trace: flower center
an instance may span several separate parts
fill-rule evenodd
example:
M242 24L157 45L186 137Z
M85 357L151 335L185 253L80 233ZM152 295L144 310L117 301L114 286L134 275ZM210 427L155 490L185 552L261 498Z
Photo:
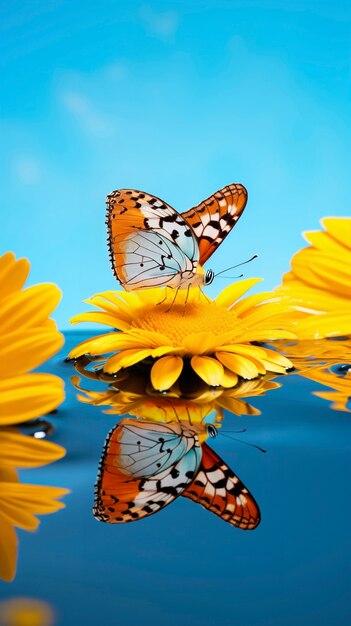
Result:
M132 327L161 333L169 337L171 341L174 345L178 345L184 337L200 333L210 332L214 334L224 333L233 331L234 337L237 333L239 321L234 311L229 311L224 307L210 302L205 308L203 304L192 303L188 303L185 308L184 305L174 305L170 308L168 304L155 307L152 312L150 310L143 314L132 322Z

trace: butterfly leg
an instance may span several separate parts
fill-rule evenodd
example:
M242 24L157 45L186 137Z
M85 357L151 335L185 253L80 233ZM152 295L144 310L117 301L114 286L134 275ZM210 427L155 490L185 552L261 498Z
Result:
M157 307L158 306L164 303L167 299L167 285L165 288L165 295L163 299L159 302L157 303Z
M180 289L180 287L177 287L176 292L175 290L175 294L171 303L168 309L165 311L166 313L170 311L172 307L175 303L177 296L178 293Z
M190 288L190 283L187 287L186 295L184 305L182 316L183 317L184 317L186 309L187 302L188 300Z
M205 298L207 301L207 302L211 303L211 300L209 298L201 288L200 286L199 288L202 294Z

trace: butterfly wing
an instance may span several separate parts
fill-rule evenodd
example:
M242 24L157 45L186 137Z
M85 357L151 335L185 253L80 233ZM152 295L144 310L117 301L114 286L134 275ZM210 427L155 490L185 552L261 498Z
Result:
M112 430L106 441L100 465L96 488L93 515L101 521L112 523L123 523L137 520L157 512L177 498L193 479L200 464L201 456L201 449L196 433L183 429L177 424L169 425L135 421L130 419L124 419Z
M202 460L197 474L193 482L180 495L187 497L203 506L231 524L242 529L253 529L260 523L260 512L258 506L253 497L241 481L214 451L206 443L202 443Z
M237 184L231 184L218 191L196 206L183 213L182 216L191 227L198 241L200 254L199 261L201 265L203 265L229 233L243 213L247 200L247 191L244 186Z
M156 197L141 191L121 189L113 192L107 196L107 218L109 251L113 272L124 288L130 290L168 285L166 286L177 287L190 280L195 274L199 256L197 241L192 230L182 216L175 211L172 207Z

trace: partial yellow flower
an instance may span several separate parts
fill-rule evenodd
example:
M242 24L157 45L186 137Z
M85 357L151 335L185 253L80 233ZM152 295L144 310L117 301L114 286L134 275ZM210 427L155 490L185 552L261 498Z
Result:
M295 367L300 373L313 367L324 364L333 365L351 363L351 339L345 338L336 340L331 338L327 338L322 340L304 340L292 342L284 342L286 341L276 342L274 345L280 352L293 361Z
M1 449L0 470L0 578L6 581L12 581L16 571L18 541L15 530L15 526L30 531L37 529L39 522L36 515L51 513L56 511L65 505L56 500L69 492L68 489L19 483L16 467L38 467L52 462L63 457L67 451L56 444L22 435L14 429L0 429L0 445Z
M84 355L106 355L103 372L114 375L141 362L149 366L152 385L157 391L166 391L179 379L187 377L191 371L207 384L213 386L233 387L241 379L253 379L270 372L283 375L292 366L291 362L276 351L253 343L295 338L291 329L294 323L286 318L286 313L292 308L274 293L263 293L240 299L259 279L246 279L226 288L215 300L211 300L197 288L178 292L175 299L174 291L164 288L150 289L131 293L110 291L95 295L86 301L102 310L83 313L74 317L72 323L88 321L107 325L119 331L101 335L83 342L71 351L70 358L78 358Z
M294 303L300 312L300 319L295 331L299 339L314 339L347 335L351 335L351 218L333 217L327 217L320 220L325 231L310 231L304 233L305 238L311 245L301 250L294 255L291 262L291 271L284 275L282 285L275 290L280 296L287 297L290 302ZM315 313L319 315L309 315Z
M53 626L55 619L54 611L48 603L37 599L21 597L16 597L4 601L0 603L0 622L2 626Z
M0 578L9 582L13 580L16 572L18 542L15 527L31 531L36 529L40 522L35 515L52 513L65 506L57 499L68 493L70 490L54 487L18 483L18 476L16 468L37 467L51 463L63 457L66 452L64 448L51 442L23 435L13 428L0 428L0 447L1 451L0 464Z
M0 468L8 467L27 468L39 467L51 463L64 457L66 453L65 448L52 442L21 434L14 428L0 428L0 447L1 451Z
M30 269L30 265L28 260L24 258L16 261L15 255L11 252L8 252L0 257L0 298L1 300L12 293L15 293L22 289L28 277Z
M62 380L54 375L38 373L28 373L40 365L58 351L64 343L63 335L57 331L55 323L49 317L60 300L61 292L55 285L49 284L36 285L23 290L23 286L29 271L29 262L25 259L16 260L11 252L0 257L0 425L14 424L40 416L56 408L64 400L64 389Z
M45 284L23 289L29 270L29 262L25 259L16 260L11 252L0 257L0 427L8 426L41 416L56 408L64 399L63 380L50 374L33 373L29 371L35 369L60 349L63 344L63 335L57 331L55 322L49 318L62 296L55 285ZM58 487L23 484L18 481L17 468L41 466L64 456L65 449L55 444L26 437L12 428L0 428L0 577L7 581L13 580L16 571L17 553L17 542L16 527L28 530L35 530L39 523L37 515L51 513L65 506L57 500L69 491Z
M331 408L335 410L342 411L351 412L351 408L347 407L351 397L351 368L346 371L345 374L339 374L324 366L319 366L303 372L303 376L315 382L333 389L335 391L314 391L313 394L321 398L328 400L332 402Z
M15 527L31 531L36 530L39 524L38 515L52 513L64 507L63 503L57 500L69 492L67 489L55 487L26 484L19 483L16 471L12 468L0 468L0 577L4 580L9 582L13 580L16 572L18 541L15 531Z

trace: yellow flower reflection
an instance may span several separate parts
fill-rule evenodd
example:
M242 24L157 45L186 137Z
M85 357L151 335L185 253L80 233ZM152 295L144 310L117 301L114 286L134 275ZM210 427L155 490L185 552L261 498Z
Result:
M244 381L231 390L219 387L213 388L203 384L195 393L186 395L182 394L178 386L174 385L166 394L158 394L149 386L142 375L132 375L127 379L110 385L102 391L90 390L81 386L79 377L75 376L70 379L80 393L76 396L81 402L98 406L108 406L104 413L122 415L127 413L135 416L139 419L147 419L162 422L182 421L197 424L207 422L219 424L223 418L223 408L236 415L258 415L260 411L247 402L246 398L264 395L266 392L280 387L279 383L273 382L268 375L249 381ZM208 418L212 415L212 421Z
M308 371L304 371L303 376L322 385L332 388L334 391L313 391L314 395L332 402L331 408L338 411L342 411L351 412L351 409L347 406L351 398L351 366L342 373L338 373L324 366L319 366Z
M8 429L0 428L0 437L1 456L0 463L0 577L7 581L13 580L16 570L18 540L16 535L15 528L33 531L38 527L39 523L36 515L51 513L65 506L57 499L68 493L68 489L28 484L24 484L18 481L18 475L15 468L38 467L52 462L61 458L65 455L65 449L53 443L42 440L38 440L21 434L14 429Z
M295 337L291 330L293 322L284 316L291 307L274 293L263 293L240 299L260 279L246 279L226 288L215 300L211 300L197 288L191 288L188 294L180 291L175 297L173 291L166 288L150 289L132 293L108 291L94 296L86 301L102 310L83 313L74 317L72 323L88 321L101 323L119 330L84 341L71 351L70 358L77 358L83 355L107 355L103 368L106 373L115 374L139 363L149 361L151 383L155 390L164 391L172 387L180 377L187 363L195 374L208 385L229 388L234 387L240 378L250 380L268 372L283 374L293 365L288 359L274 350L253 343Z
M301 321L297 324L295 332L300 339L314 339L347 335L351 335L351 218L335 217L327 217L320 220L325 230L304 232L304 236L311 245L302 249L293 256L291 263L291 271L284 275L282 285L277 288L277 294L287 298L299 308Z
M328 338L321 340L305 340L294 342L279 342L279 350L293 361L298 374L304 377L331 388L335 391L315 391L313 395L332 401L331 408L340 411L350 411L347 406L348 402L351 397L351 378L349 370L351 362L351 339L341 338L337 340Z

